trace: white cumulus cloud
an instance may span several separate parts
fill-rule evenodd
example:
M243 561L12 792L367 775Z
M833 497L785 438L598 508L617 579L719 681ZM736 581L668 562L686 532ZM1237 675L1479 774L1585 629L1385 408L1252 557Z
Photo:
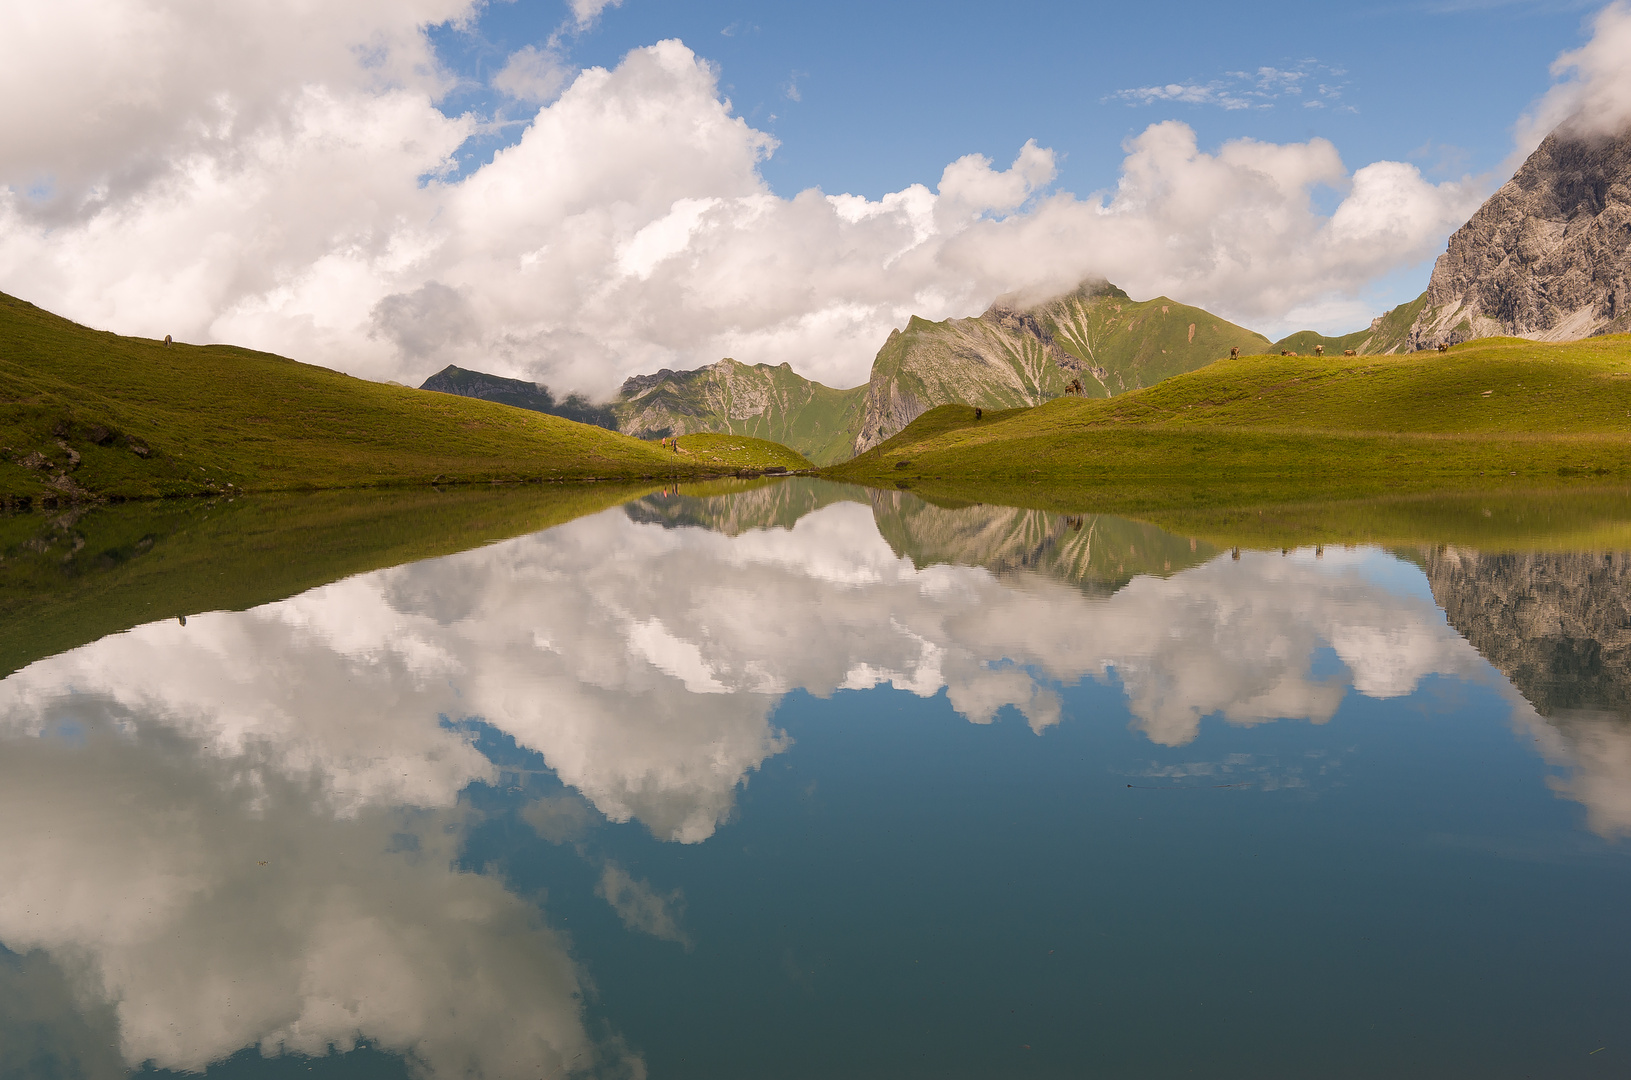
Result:
M1576 131L1598 135L1617 133L1631 122L1631 2L1614 0L1591 19L1592 36L1585 45L1561 55L1552 66L1552 75L1559 80L1517 124L1515 154L1517 161L1531 153L1551 130L1567 120Z
M454 80L439 67L424 28L471 17L468 0L326 6L288 0L223 8L192 0L79 1L0 15L0 34L16 58L0 77L0 288L92 325L128 333L243 343L375 378L415 382L450 362L605 395L629 374L718 360L784 363L832 385L858 385L888 332L914 314L935 318L975 314L1001 293L1058 291L1100 273L1140 296L1164 293L1270 330L1292 317L1360 317L1357 295L1378 277L1429 258L1480 197L1468 183L1429 183L1409 164L1375 163L1350 172L1327 141L1272 145L1245 140L1203 149L1185 124L1157 123L1129 143L1118 187L1086 196L1057 191L1054 152L1027 141L1008 165L973 154L948 164L935 184L915 184L875 200L812 189L785 196L770 189L759 168L777 142L733 112L714 68L677 40L633 50L615 67L570 72L557 41L516 51L491 82L511 99L540 104L518 141L465 175L454 171L454 154L486 121L437 109ZM1285 72L1254 73L1242 83L1256 93L1287 93ZM1321 213L1314 195L1323 186L1342 196L1335 214ZM592 21L604 4L575 5L578 22Z

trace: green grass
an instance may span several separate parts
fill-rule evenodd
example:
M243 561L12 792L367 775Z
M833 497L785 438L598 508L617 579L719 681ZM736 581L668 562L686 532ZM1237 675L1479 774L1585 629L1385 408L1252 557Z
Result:
M1127 510L1300 502L1316 496L1337 499L1449 489L1489 490L1580 477L1631 479L1631 336L1545 345L1506 339L1480 341L1439 353L1359 358L1254 356L1223 360L1140 391L1105 400L1059 399L1034 408L989 412L978 422L964 405L933 409L891 440L823 475L879 485L931 488L951 497L1013 502L1027 486L1083 489Z
M675 456L683 460L690 459L708 469L762 470L779 468L794 471L812 469L812 462L780 443L740 435L712 433L695 433L678 438L680 453Z
M613 432L510 406L367 381L269 354L227 346L174 345L94 331L0 293L0 503L72 501L86 497L140 498L234 490L265 491L465 482L696 477L710 466Z
M557 525L641 496L651 487L599 484L274 494L231 499L152 500L81 508L61 514L25 513L0 516L0 678L33 661L150 621L214 610L245 610L354 574L454 552Z

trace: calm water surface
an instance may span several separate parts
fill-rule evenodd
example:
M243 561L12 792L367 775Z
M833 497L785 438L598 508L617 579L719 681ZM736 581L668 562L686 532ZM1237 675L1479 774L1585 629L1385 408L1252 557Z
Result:
M533 535L340 581L258 609L153 622L32 664L0 683L0 1077L427 1077L1526 1077L1627 1076L1631 1062L1631 563L1621 553L1492 554L1454 548L1225 551L1124 520L977 507L940 510L913 497L799 481L708 499L661 494Z

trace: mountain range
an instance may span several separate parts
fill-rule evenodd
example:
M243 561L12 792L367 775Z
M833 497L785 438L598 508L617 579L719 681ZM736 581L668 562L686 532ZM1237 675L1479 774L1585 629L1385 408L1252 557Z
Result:
M1377 317L1368 328L1337 337L1304 330L1276 342L1203 310L1162 297L1137 302L1106 280L1089 280L1067 294L1028 304L1004 297L978 317L935 321L914 317L882 343L866 385L839 390L805 379L788 366L750 365L728 358L707 367L630 377L610 405L596 406L576 395L558 403L547 388L448 367L423 387L481 397L598 423L644 439L713 431L781 442L823 467L864 453L938 405L959 403L993 409L1033 406L1070 393L1106 398L1202 367L1238 349L1244 354L1270 352L1392 354L1498 335L1557 341L1631 329L1631 129L1617 137L1590 136L1567 123L1548 136L1514 176L1451 239L1422 295Z
M913 317L904 329L892 332L875 359L868 384L837 390L799 376L789 365L747 365L729 357L694 371L664 370L627 379L608 406L594 406L576 394L560 401L544 386L449 366L430 378L421 388L482 398L617 428L622 433L650 439L701 432L743 435L784 443L820 466L843 461L887 439L930 408L953 401L995 409L1038 404L1064 395L1074 382L1084 396L1107 397L1200 367L1238 348L1244 353L1268 351L1268 339L1210 313L1163 297L1137 302L1111 283L1089 281L1067 294L1024 306L1009 299L1000 300L979 317L936 321Z

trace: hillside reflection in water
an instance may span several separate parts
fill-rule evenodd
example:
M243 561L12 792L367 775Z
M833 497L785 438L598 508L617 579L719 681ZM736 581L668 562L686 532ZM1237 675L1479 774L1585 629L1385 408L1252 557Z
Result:
M36 663L0 683L0 1074L122 1076L137 1068L253 1075L282 1055L313 1055L341 1076L1048 1075L1278 1072L1308 1053L1337 1054L1331 1075L1440 1075L1449 1062L1478 1075L1569 1075L1607 1060L1584 1052L1626 1035L1630 941L1615 902L1631 879L1621 838L1631 834L1631 608L1621 554L1487 555L1454 549L1228 552L1131 521L983 507L939 509L911 496L797 481L707 499L661 494L528 537L349 579L253 610L149 624Z

